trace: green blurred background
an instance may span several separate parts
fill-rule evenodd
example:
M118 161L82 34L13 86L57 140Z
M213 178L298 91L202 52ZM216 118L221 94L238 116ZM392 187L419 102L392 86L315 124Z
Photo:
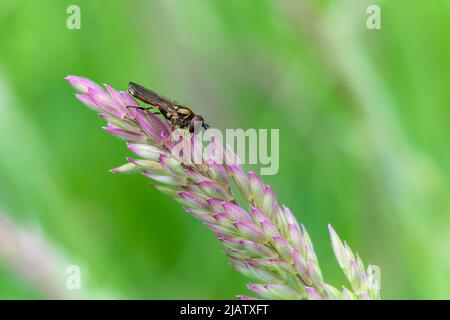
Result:
M326 281L338 287L347 284L333 256L326 224L330 223L366 263L378 264L382 271L382 298L419 299L450 298L450 155L448 145L450 130L450 1L266 0L33 1L0 1L0 207L19 227L28 230L38 224L47 242L65 257L61 264L63 274L67 264L82 266L82 298L233 299L236 294L245 293L246 279L230 267L220 245L200 222L184 213L179 205L150 187L144 177L112 175L107 170L123 163L129 153L123 143L99 129L104 122L74 98L73 90L63 78L69 74L81 75L123 90L132 80L192 106L217 128L280 128L280 169L278 175L263 177L273 188L280 202L287 204L310 232ZM51 296L15 264L0 255L0 298L46 298ZM367 5L378 4L381 8L382 30L367 30ZM81 7L81 30L66 29L67 7L73 3ZM33 253L45 261L47 256L39 251ZM33 250L25 240L22 250Z

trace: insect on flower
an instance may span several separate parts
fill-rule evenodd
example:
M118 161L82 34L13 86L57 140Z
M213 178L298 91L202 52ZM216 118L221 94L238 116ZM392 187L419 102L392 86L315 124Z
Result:
M128 141L128 148L138 155L138 159L129 158L126 164L111 170L115 173L130 173L141 172L150 179L153 186L182 203L186 211L203 222L226 247L225 253L233 260L232 266L239 271L252 277L257 282L248 284L247 288L264 299L380 299L379 268L370 265L365 269L363 262L336 233L329 225L333 248L338 261L352 287L341 291L324 282L311 240L304 226L299 224L291 211L283 205L279 205L270 186L265 184L255 173L245 173L238 160L222 165L221 152L211 152L206 163L183 163L173 154L174 144L162 143L167 136L167 122L186 128L191 126L192 121L196 116L193 112L134 83L130 83L129 94L153 106L169 120L162 119L138 112L124 122L123 106L131 103L131 97L106 85L107 92L90 79L68 75L67 80L78 92L76 97L89 107L98 112L108 121L105 131ZM205 149L200 142L195 144L201 155L206 148L221 151L219 142L212 139ZM232 149L227 146L227 152L231 159L238 158ZM248 300L253 298L239 295L239 299ZM193 143L195 136L189 136L187 141ZM199 124L206 126L200 116ZM124 123L125 129L115 126ZM136 108L149 109L137 106L129 106Z
M201 115L197 115L189 108L162 96L153 91L133 82L129 82L128 93L134 97L158 109L160 114L161 114L175 126L178 126L183 129L188 128L190 133L197 132L197 129L200 129L200 126L207 130L208 126ZM142 109L148 109L152 107L139 107L129 106L132 107Z

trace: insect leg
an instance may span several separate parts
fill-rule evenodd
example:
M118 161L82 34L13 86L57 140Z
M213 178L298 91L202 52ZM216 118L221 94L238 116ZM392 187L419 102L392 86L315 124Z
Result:
M128 105L130 106L126 106L126 108L132 108L142 110L146 110L150 109L149 107L135 106L134 106Z
M148 107L136 106L126 106L126 108L132 108L142 110L148 110L152 109L152 107ZM151 112L156 115L161 114L161 112L157 111L155 112Z
M163 115L165 118L166 119L170 121L171 121L171 117L169 117L169 115L163 110L161 108L159 113Z
M175 129L174 125L173 127L172 125L171 130L169 136L166 141L170 142L172 139L172 134L174 133Z

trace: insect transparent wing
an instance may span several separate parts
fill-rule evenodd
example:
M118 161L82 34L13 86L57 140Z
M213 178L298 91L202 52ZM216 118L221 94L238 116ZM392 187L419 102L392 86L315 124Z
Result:
M140 85L132 82L130 82L129 85L128 92L135 97L140 100L146 103L156 107L162 111L167 114L175 114L176 110L174 104L171 100L164 97L151 90Z

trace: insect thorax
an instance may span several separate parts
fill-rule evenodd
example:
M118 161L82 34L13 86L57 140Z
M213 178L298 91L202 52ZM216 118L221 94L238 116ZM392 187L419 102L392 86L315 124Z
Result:
M184 106L178 105L176 107L177 112L180 116L181 118L186 119L190 119L194 117L195 115L193 111L189 108Z

